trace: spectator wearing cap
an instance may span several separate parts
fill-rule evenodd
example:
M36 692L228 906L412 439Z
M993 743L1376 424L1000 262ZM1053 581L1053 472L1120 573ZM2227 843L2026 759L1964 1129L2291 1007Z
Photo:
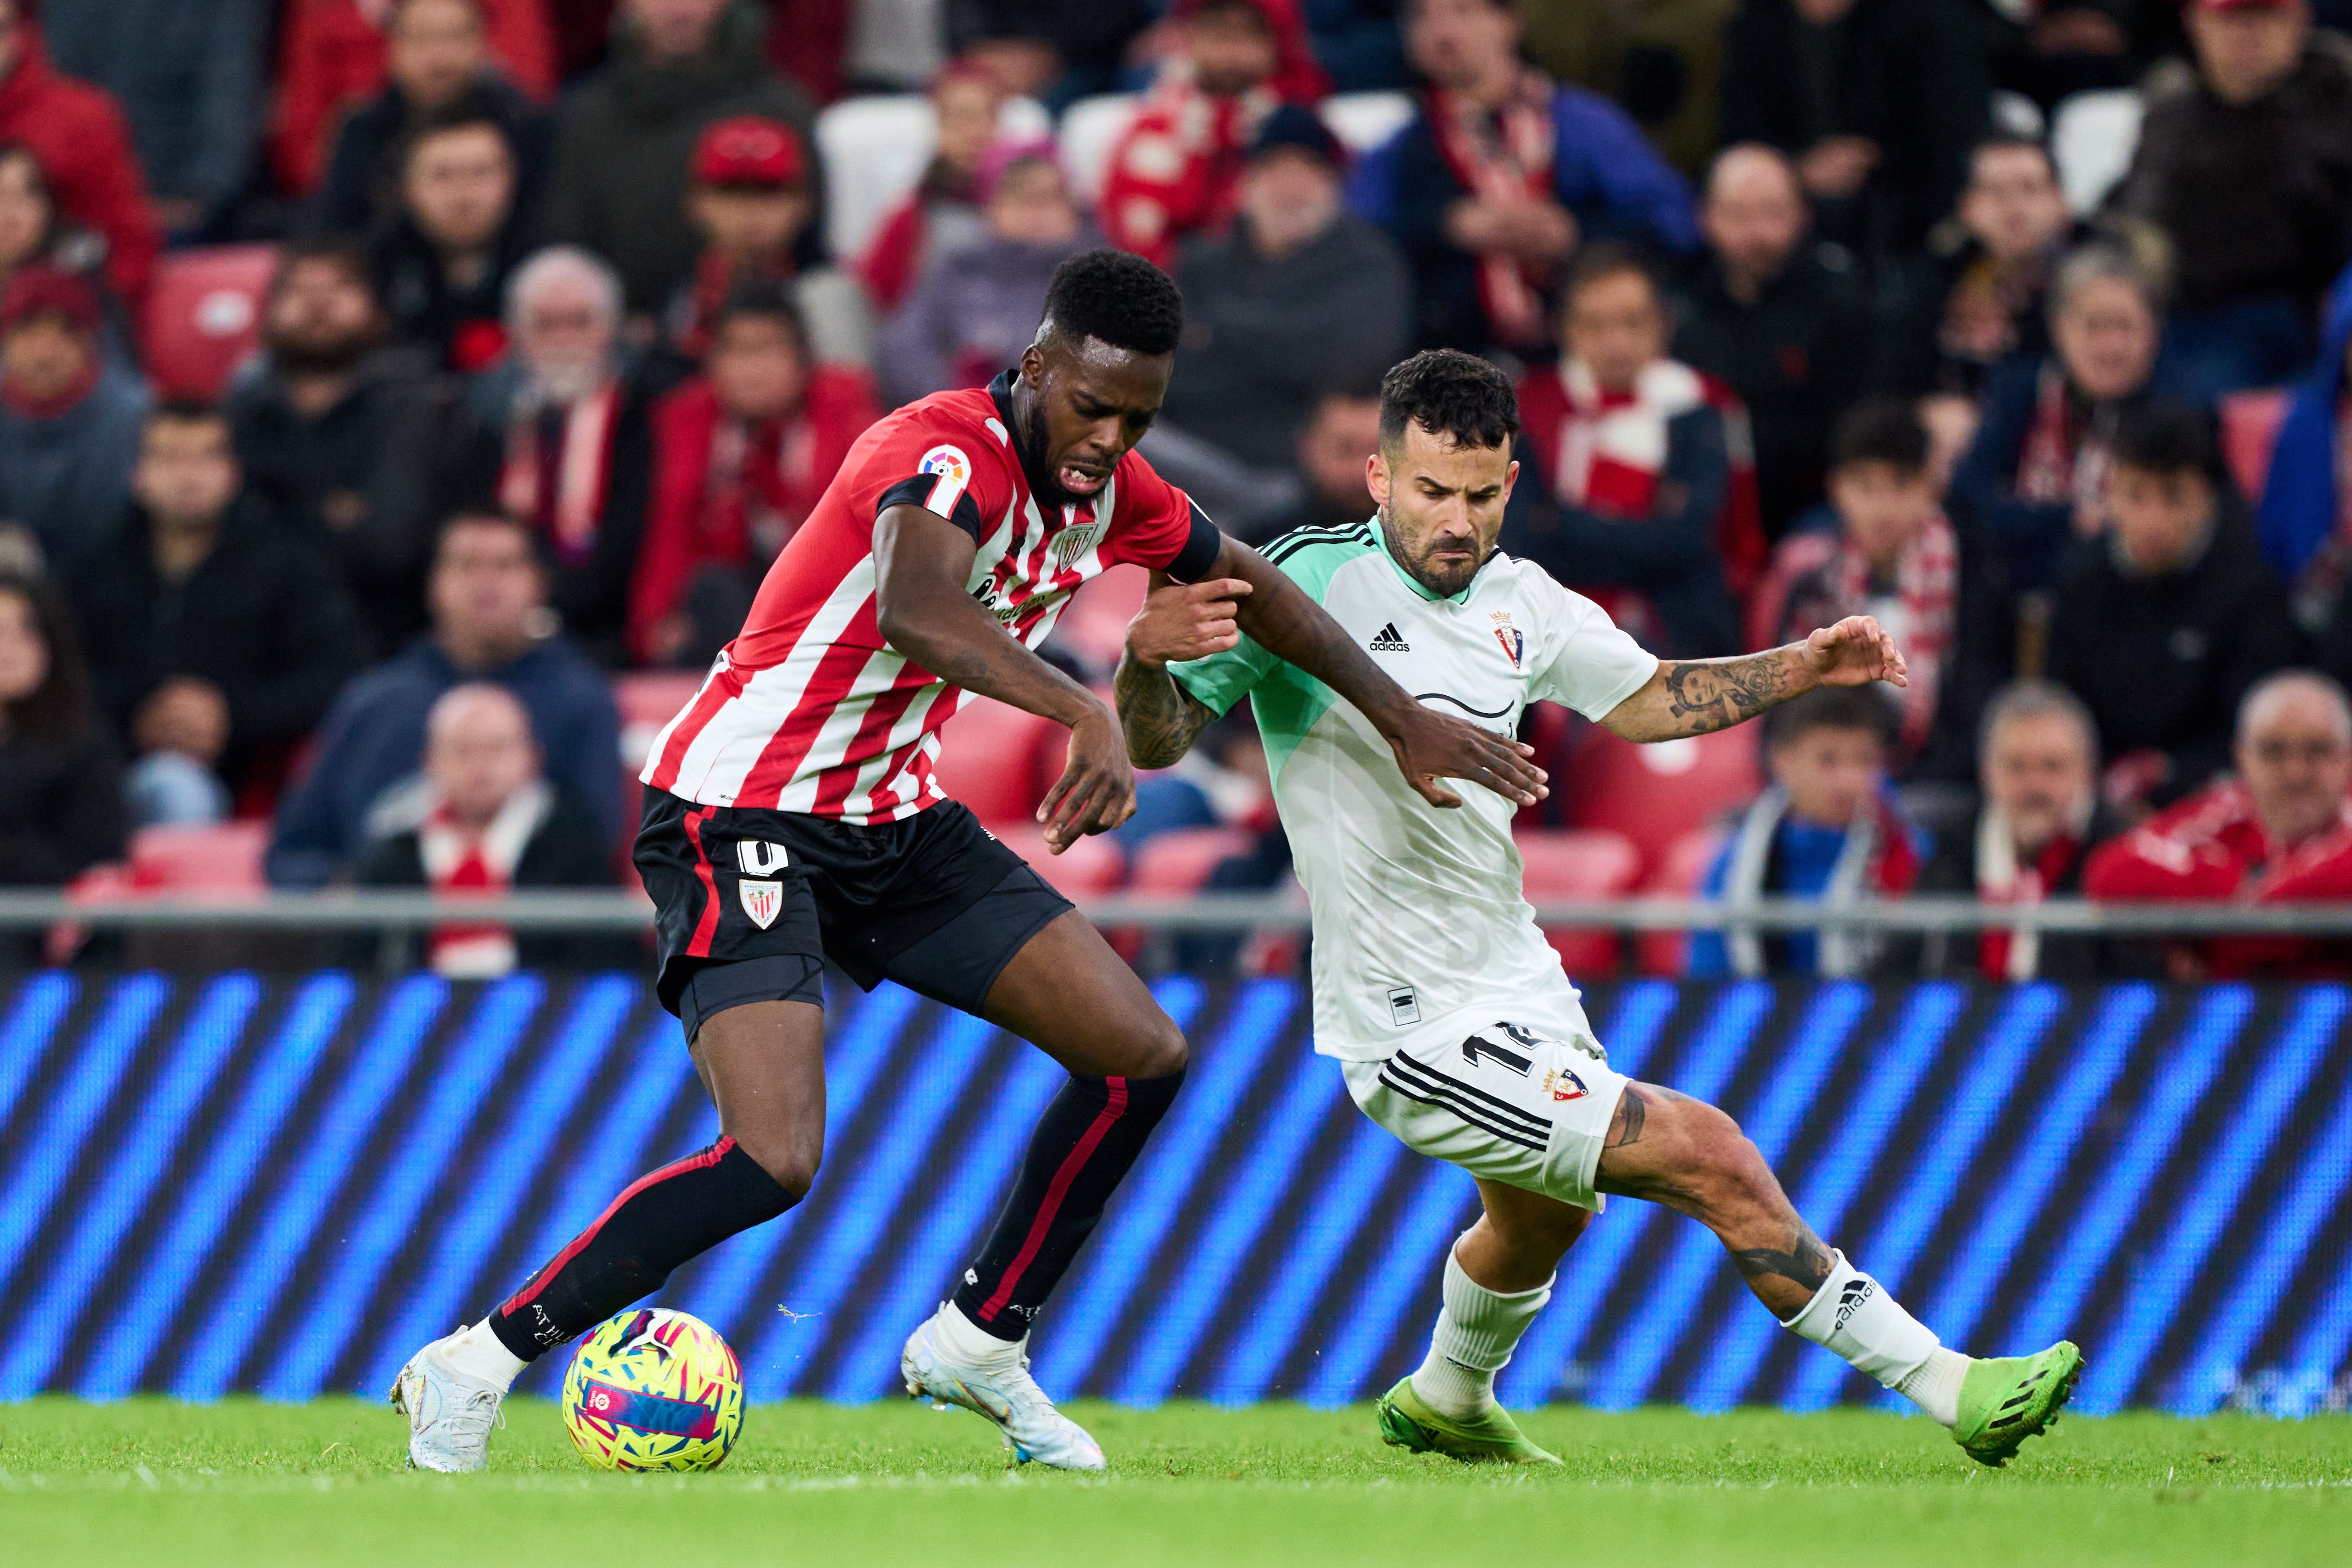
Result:
M447 97L415 106L426 110L446 108L488 61L535 102L551 101L558 82L548 0L289 0L281 27L276 119L269 151L271 165L282 188L297 196L310 196L327 173L344 118L383 107L379 96L404 51L413 70L418 52L431 52L446 61L465 55L476 63L449 88ZM469 26L451 7L459 5L474 14ZM405 13L420 5L425 14L411 19Z
M1292 463L1300 434L1326 389L1371 384L1407 351L1411 281L1391 240L1346 211L1342 197L1343 153L1314 110L1286 104L1262 121L1237 184L1238 215L1229 237L1196 239L1186 247L1176 274L1185 297L1185 330L1160 422L1253 468L1285 468Z
M287 246L263 307L262 353L234 380L226 402L247 480L284 525L333 556L381 647L397 647L417 627L420 578L455 431L421 354L384 347L387 325L364 249L351 242L325 238Z
M67 218L100 235L105 242L104 274L109 286L135 313L142 304L163 238L122 110L106 91L62 74L53 66L26 0L0 0L0 142L24 144L39 161L58 208Z
M863 367L871 364L873 327L864 297L854 279L832 267L803 268L804 237L814 213L812 165L800 135L781 119L742 115L716 122L703 132L696 148L684 211L705 243L691 280L672 297L664 322L668 381L688 374L708 351L711 321L731 290L749 283L773 282L786 287L801 313L819 361Z
M2084 889L2093 899L2261 904L2352 899L2352 710L2339 683L2313 670L2284 670L2255 683L2236 709L2231 752L2235 772L2102 847L2089 859ZM2176 979L2339 978L2352 973L2352 946L2342 939L2238 936L2169 944L2167 965Z
M621 0L608 62L569 92L560 111L547 227L552 237L586 247L612 260L621 275L631 310L655 312L693 275L701 237L678 221L703 131L718 121L749 114L784 121L806 146L814 110L805 91L774 73L764 52L765 13L742 0ZM822 194L818 170L808 170L811 209L798 259L805 266L818 259Z
M121 546L86 561L71 583L81 625L104 630L89 649L100 705L138 753L130 787L141 822L219 819L233 795L253 786L265 796L342 684L365 663L370 638L333 568L312 546L278 527L244 487L226 417L206 404L164 403L149 415L131 479L134 496Z
M2152 222L2168 237L2175 253L2174 310L2168 334L2181 395L2206 403L2231 390L2284 381L2307 362L2312 315L2320 293L2352 256L2352 39L2314 29L2307 0L2189 0L2183 15L2195 62L2168 61L2150 75L2146 89L2147 110L2131 168L2110 200L2115 208Z
M1709 170L1700 217L1707 249L1690 266L1675 317L1674 356L1727 383L1748 410L1753 432L1760 516L1767 536L1776 539L1822 498L1828 436L1835 416L1860 395L1866 378L1869 324L1845 250L1812 237L1809 206L1791 163L1773 147L1745 143L1722 152Z
M530 530L515 520L469 510L451 517L440 530L428 578L429 631L342 689L320 726L315 761L281 802L266 868L278 886L317 887L345 876L386 827L415 822L428 713L436 700L454 687L481 680L510 691L526 710L548 774L589 808L599 845L614 844L620 833L617 714L606 678L565 636L549 630L544 576Z
M1506 0L1407 0L1404 26L1408 55L1430 84L1408 125L1357 165L1350 197L1359 215L1388 230L1402 248L1413 276L1419 346L1542 353L1549 347L1561 269L1584 237L1616 237L1678 254L1695 247L1698 238L1688 190L1621 110L1593 92L1553 83L1517 56L1522 24Z
M917 187L884 219L855 267L875 309L886 316L899 309L933 257L976 240L982 227L978 190L979 169L994 137L1005 95L991 75L967 63L956 63L940 71L929 90L938 130L934 154Z
M551 147L551 123L548 111L500 68L479 0L398 0L385 22L382 90L344 117L311 206L312 226L322 233L371 233L393 219L402 202L402 150L419 126L452 115L485 116L499 122L516 163L519 211L533 216L545 191Z
M1101 243L1074 199L1050 142L1000 142L984 158L980 178L987 229L974 244L936 257L912 296L878 334L876 363L884 400L894 406L943 389L985 385L1002 369L1013 363L1034 334L1052 273L1064 258Z
M2294 660L2299 645L2283 594L2256 547L2245 510L2222 475L2204 420L2188 409L2160 405L2127 411L2117 422L2103 486L2104 531L2075 542L2053 577L2048 675L2083 699L2098 726L2108 799L2126 808L2170 804L2202 787L2229 763L2232 716L2257 679Z
M814 361L796 309L781 285L757 282L741 286L726 300L715 321L706 372L666 395L654 412L656 476L644 549L633 579L629 615L629 648L639 660L658 666L705 666L741 626L761 576L791 541L830 483L851 446L878 416L869 379L862 373Z
M149 394L136 374L109 362L101 349L102 315L98 292L89 281L43 265L20 268L0 296L0 523L27 531L52 571L64 572L104 550L120 530Z
M506 348L502 307L509 278L530 251L527 226L517 212L517 160L499 120L461 107L428 120L414 131L402 158L402 198L399 215L373 243L375 268L394 342L415 346L448 371L467 375L496 363Z
M222 216L250 181L268 89L266 56L272 8L267 0L43 0L41 18L48 47L59 69L109 90L121 106L162 225L175 234L193 235Z
M653 465L649 402L642 374L631 373L618 349L621 302L619 279L605 263L574 247L551 247L530 259L509 283L507 303L508 357L475 379L467 400L479 435L467 494L495 497L500 511L528 522L541 538L550 579L550 601L567 632L602 664L621 665L630 584L641 546Z
M1189 236L1222 233L1235 213L1244 163L1259 125L1281 100L1273 82L1281 59L1274 21L1261 0L1178 0L1166 32L1170 46L1151 90L1110 153L1097 212L1110 242L1173 271L1180 246Z

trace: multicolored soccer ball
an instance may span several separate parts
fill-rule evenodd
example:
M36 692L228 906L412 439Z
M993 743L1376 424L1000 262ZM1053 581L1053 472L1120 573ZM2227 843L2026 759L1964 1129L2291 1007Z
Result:
M710 1470L723 1463L740 1432L743 1405L742 1379L737 1355L717 1331L690 1314L662 1309L644 1309L619 1314L582 1340L565 1377L562 1404L565 1425L583 1457L602 1468L634 1471Z

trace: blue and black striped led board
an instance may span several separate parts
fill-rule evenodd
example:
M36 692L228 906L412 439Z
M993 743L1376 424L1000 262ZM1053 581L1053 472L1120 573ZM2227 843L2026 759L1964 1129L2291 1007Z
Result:
M0 1004L0 1396L381 1393L409 1350L485 1310L643 1171L716 1136L676 1026L635 976L517 977L480 986L408 979L38 975L8 981ZM1621 1068L1724 1104L1764 1150L1812 1223L1960 1348L2005 1352L2074 1336L2091 1355L2077 1408L2340 1410L2352 1392L2352 994L2342 988L1631 984L1594 988L1586 1001ZM1166 1399L1362 1399L1419 1360L1446 1246L1474 1212L1468 1178L1408 1153L1353 1111L1333 1064L1311 1056L1304 987L1275 980L1215 990L1180 977L1157 988L1195 1044L1189 1085L1035 1332L1035 1372L1048 1390L1149 1405ZM832 998L827 1163L808 1202L678 1272L661 1298L716 1323L741 1352L752 1396L870 1400L893 1390L898 1345L983 1234L1059 1073L1045 1058L986 1026L888 988ZM1879 1391L1773 1325L1703 1231L1672 1214L1621 1200L1587 1231L1501 1385L1506 1401L1818 1407ZM551 1391L558 1355L523 1385Z

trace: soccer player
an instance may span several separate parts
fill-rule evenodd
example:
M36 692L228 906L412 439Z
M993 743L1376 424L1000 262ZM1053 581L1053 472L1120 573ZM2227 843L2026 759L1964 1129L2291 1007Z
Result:
M1523 894L1507 802L1474 791L1461 811L1430 811L1391 776L1380 732L1345 698L1264 647L1249 623L1256 585L1210 582L1155 587L1130 629L1116 694L1135 764L1165 767L1239 698L1252 696L1298 873L1312 905L1316 1049L1337 1058L1357 1105L1408 1145L1475 1175L1485 1212L1449 1252L1440 1313L1426 1362L1379 1402L1386 1442L1465 1459L1553 1463L1493 1400L1493 1379L1549 1295L1557 1263L1611 1194L1680 1209L1717 1233L1754 1295L1784 1324L1928 1410L1974 1458L1999 1466L2056 1416L2083 1362L2064 1341L2030 1358L1973 1360L1952 1352L1799 1216L1759 1152L1721 1110L1612 1071ZM1472 716L1507 737L1529 700L1553 699L1633 742L1655 742L1719 731L1815 687L1906 682L1903 656L1874 619L1855 616L1783 647L1743 658L1661 664L1586 600L1496 550L1518 423L1511 384L1490 364L1450 351L1431 351L1396 366L1383 384L1380 448L1368 466L1378 516L1359 526L1299 531L1269 544L1265 555L1424 702Z
M402 1369L392 1398L410 1417L412 1462L436 1470L480 1469L502 1396L525 1364L653 1291L683 1262L793 1206L815 1179L824 1124L821 970L828 957L867 989L886 978L1000 1026L1043 1048L1071 1074L1035 1131L1007 1205L954 1293L906 1342L901 1369L909 1394L971 1408L1000 1425L1018 1458L1076 1470L1103 1468L1099 1446L1055 1408L1026 1372L1026 1332L1177 1091L1187 1059L1181 1034L1091 925L935 783L936 731L973 691L1066 724L1067 766L1038 812L1052 851L1131 815L1135 784L1117 718L1102 701L1032 653L1078 585L1120 561L1251 595L1237 624L1364 711L1420 797L1451 803L1437 777L1474 779L1516 805L1544 793L1527 747L1421 707L1289 579L1228 538L1132 451L1162 401L1182 321L1175 285L1141 258L1100 249L1071 258L1055 273L1036 339L991 387L927 396L869 429L766 577L743 630L653 747L635 860L656 910L659 999L677 1015L724 1135L708 1148L642 1177L482 1321L425 1346Z

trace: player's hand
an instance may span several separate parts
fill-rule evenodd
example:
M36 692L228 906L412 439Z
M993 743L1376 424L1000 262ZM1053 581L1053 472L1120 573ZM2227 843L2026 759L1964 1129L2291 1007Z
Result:
M1128 626L1126 650L1137 662L1156 668L1170 663L1198 658L1234 648L1241 638L1236 617L1240 602L1252 592L1252 584L1240 578L1221 578L1191 584L1171 584L1163 574L1154 573L1144 605Z
M1437 782L1450 777L1477 784L1520 805L1530 805L1549 795L1547 773L1530 761L1535 748L1412 703L1399 711L1394 728L1386 734L1408 783L1432 805L1447 808L1459 807L1462 799Z
M1801 657L1822 686L1859 686L1881 679L1899 688L1907 686L1907 666L1893 637L1882 628L1874 616L1849 616L1832 626L1812 631L1801 647Z
M1036 815L1051 854L1059 855L1080 837L1118 827L1133 815L1136 807L1134 779L1121 725L1108 707L1097 703L1091 712L1072 726L1065 772L1047 795Z

